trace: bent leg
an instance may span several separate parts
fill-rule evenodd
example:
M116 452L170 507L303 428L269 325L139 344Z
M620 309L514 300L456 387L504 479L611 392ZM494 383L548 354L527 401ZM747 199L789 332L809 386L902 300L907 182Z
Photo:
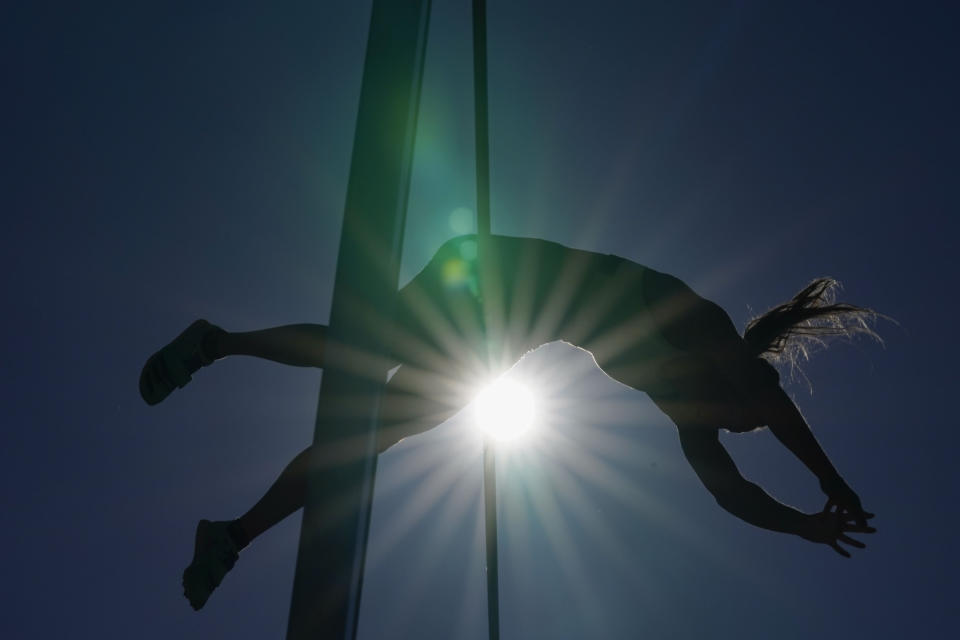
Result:
M377 449L381 453L404 438L427 431L447 420L462 407L462 395L450 383L408 367L402 367L386 386L381 401ZM304 505L307 489L312 447L308 447L294 458L258 502L237 521L239 527L238 546L242 547Z
M313 324L295 324L247 332L224 332L211 336L207 348L214 359L235 355L244 355L256 357L292 366L309 367L323 367L327 329L325 325Z
M381 453L405 438L425 432L444 422L455 414L469 402L469 391L449 376L442 376L404 365L398 371L386 386L381 400L377 438L377 452Z
M139 384L140 394L148 405L156 405L177 388L182 388L191 381L193 373L219 359L231 355L247 355L294 366L311 367L323 367L326 348L326 326L311 324L290 325L249 332L230 333L204 320L197 320L171 342L149 358L142 369Z
M236 541L241 548L295 511L303 507L305 501L311 451L312 447L308 447L296 456L287 466L261 499L237 521L242 533L242 539Z

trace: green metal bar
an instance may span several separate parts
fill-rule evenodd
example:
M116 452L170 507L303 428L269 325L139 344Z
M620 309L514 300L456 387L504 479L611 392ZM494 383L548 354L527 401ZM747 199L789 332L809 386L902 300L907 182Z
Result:
M373 0L372 10L328 333L329 342L319 398L308 492L303 517L287 635L288 640L354 639L356 632L376 463L377 405L390 363L380 328L391 319L396 301L400 260L431 0Z
M491 247L490 183L489 162L489 126L487 72L486 15L485 0L473 0L473 40L476 168L477 226L482 285L487 306L485 320L488 336L496 324L497 309L494 295ZM488 626L488 636L490 640L499 640L499 581L495 443L486 442L484 446L484 464L483 468ZM499 359L499 353L494 352L493 357Z
M487 442L484 446L483 476L484 487L485 526L487 584L488 636L490 640L499 640L500 635L499 628L498 541L496 478L495 443Z
M477 221L478 231L481 241L491 233L490 207L489 145L489 130L487 70L486 21L485 0L473 0L473 39L475 118L476 169L477 179Z

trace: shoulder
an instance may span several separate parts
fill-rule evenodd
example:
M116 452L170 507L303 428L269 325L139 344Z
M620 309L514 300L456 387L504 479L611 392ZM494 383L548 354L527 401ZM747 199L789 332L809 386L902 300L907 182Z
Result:
M496 258L500 260L514 259L517 265L532 260L544 263L585 264L610 274L623 266L644 270L649 268L622 256L569 246L558 242L536 238L493 235L491 239L491 246L496 253Z
M477 260L477 239L475 233L452 238L444 242L435 252L427 263L408 284L401 289L401 294L418 289L425 289L441 283L445 276L450 276L452 272L464 272L471 263Z
M437 249L424 271L431 269L439 270L449 261L453 259L467 261L472 261L476 260L478 253L478 243L476 234L466 234L468 235L457 236L446 241Z

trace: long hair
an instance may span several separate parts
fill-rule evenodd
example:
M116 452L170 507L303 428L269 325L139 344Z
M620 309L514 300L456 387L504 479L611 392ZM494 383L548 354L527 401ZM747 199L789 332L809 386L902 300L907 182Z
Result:
M786 362L795 370L801 359L808 360L813 351L826 345L827 339L838 337L850 339L858 335L864 335L882 343L881 339L872 326L878 318L885 317L871 309L836 301L836 293L842 286L834 278L824 277L814 280L788 301L773 308L748 322L744 334L744 340L754 354L775 362Z

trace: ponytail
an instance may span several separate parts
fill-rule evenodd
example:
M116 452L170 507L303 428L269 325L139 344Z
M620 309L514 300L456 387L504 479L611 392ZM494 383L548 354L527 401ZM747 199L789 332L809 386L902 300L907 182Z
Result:
M841 288L839 282L832 278L825 277L814 280L787 302L777 306L750 321L745 328L744 339L753 354L774 361L786 361L793 367L802 359L807 360L813 351L826 345L826 340L833 337L850 338L861 334L883 343L880 337L871 326L878 317L883 317L874 310L835 301L836 291Z

